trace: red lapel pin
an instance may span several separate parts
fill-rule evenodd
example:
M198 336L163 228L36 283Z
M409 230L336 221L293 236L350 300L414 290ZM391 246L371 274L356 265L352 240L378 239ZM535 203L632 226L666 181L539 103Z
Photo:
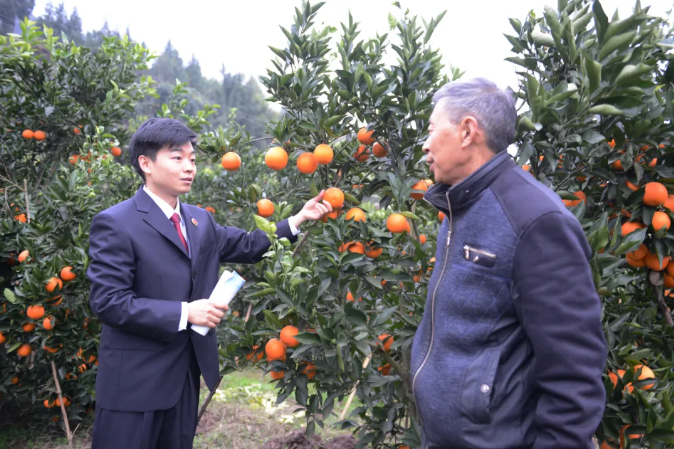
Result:
M193 219L191 220L193 225L196 227L198 224L197 220L195 218L191 218Z

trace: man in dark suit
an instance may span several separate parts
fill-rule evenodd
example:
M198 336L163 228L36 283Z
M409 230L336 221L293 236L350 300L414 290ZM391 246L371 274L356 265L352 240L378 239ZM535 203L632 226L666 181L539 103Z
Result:
M142 124L131 139L130 150L133 165L145 184L134 197L97 214L92 222L90 233L90 265L87 273L91 283L90 306L102 323L96 391L96 409L92 448L97 449L181 449L192 448L196 425L200 373L210 389L215 389L219 376L219 362L215 329L228 307L207 300L218 280L220 262L257 263L268 250L271 242L262 231L246 232L240 229L218 225L206 210L180 202L177 197L188 192L196 174L195 155L196 134L177 120L153 118ZM307 202L298 214L277 224L277 235L293 241L302 222L319 218L332 209L321 194ZM204 325L211 328L204 337L191 330L191 325Z

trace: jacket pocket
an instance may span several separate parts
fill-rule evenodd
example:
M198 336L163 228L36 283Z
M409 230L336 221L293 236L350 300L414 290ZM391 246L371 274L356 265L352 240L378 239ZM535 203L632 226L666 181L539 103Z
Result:
M476 264L489 268L494 267L496 260L496 255L488 251L480 249L470 245L464 245L463 249L464 251L464 258L469 261Z
M494 383L497 369L499 364L501 351L500 348L485 348L469 366L465 377L461 403L461 410L463 415L468 418L471 422L479 424L488 424L491 420L490 407L492 399L494 395Z

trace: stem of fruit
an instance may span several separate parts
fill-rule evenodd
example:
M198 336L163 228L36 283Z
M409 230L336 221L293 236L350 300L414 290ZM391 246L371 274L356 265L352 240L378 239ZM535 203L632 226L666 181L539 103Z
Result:
M654 285L651 286L658 299L658 303L665 318L665 320L670 327L674 327L674 323L671 312L669 311L666 303L662 294L661 289Z
M26 207L26 214L27 222L30 223L30 214L28 196L27 180L25 178L24 180L24 195Z
M57 374L55 363L51 360L51 365L56 388L57 395L59 399L60 406L65 426L68 441L68 445L72 447L72 434L69 427L69 423L60 385Z
M221 382L223 378L221 375L214 389L210 391L203 404L199 412L197 420L197 427L207 407L211 401ZM246 322L249 320L252 310L252 303L249 303L249 305L244 322Z
M351 404L356 393L356 388L358 384L357 382L353 390L349 396L345 405L340 415L339 421L344 420L347 411ZM367 367L371 360L374 353L370 353L366 358L363 363L363 370Z

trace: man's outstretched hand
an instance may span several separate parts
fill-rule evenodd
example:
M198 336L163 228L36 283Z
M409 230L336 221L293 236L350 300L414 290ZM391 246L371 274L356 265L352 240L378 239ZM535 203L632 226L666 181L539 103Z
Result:
M215 328L219 323L225 313L229 309L227 305L220 305L216 302L205 299L201 299L188 303L188 321L194 325L199 325L206 326L210 328Z
M319 195L306 202L301 211L296 215L290 218L294 226L298 229L303 222L307 220L317 220L333 210L332 206L329 202L322 200L325 192L323 189L319 194Z

